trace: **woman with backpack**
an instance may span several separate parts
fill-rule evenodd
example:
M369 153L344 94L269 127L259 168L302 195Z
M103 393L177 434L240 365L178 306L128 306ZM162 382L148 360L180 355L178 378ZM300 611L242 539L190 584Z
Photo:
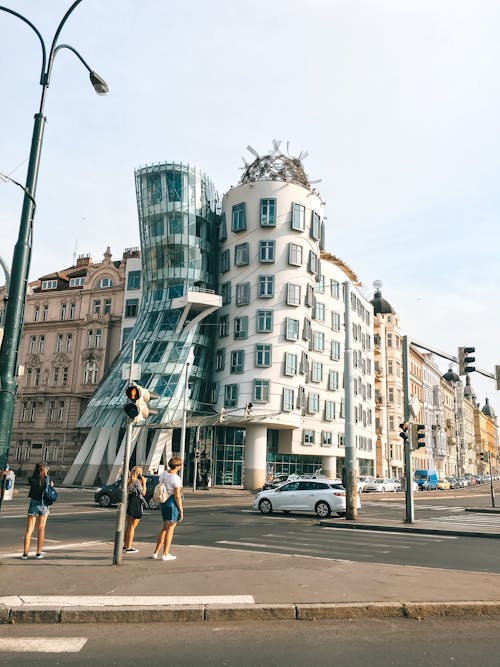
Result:
M183 465L181 459L177 457L173 457L168 462L168 470L162 473L159 477L159 483L164 484L167 496L167 500L160 505L161 509L163 521L163 527L158 538L155 550L151 557L157 559L162 548L162 553L161 557L163 561L175 560L176 556L172 555L169 551L176 525L183 520L183 508L181 491L183 487L178 473Z
M130 472L129 476L127 489L128 495L126 515L126 525L123 548L126 553L137 553L139 550L132 546L135 530L142 517L145 501L144 496L146 492L146 481L143 476L141 466L134 466Z
M54 487L48 476L49 467L44 461L36 464L33 474L28 480L30 488L29 494L30 502L27 514L27 523L25 532L23 553L21 557L24 561L28 559L29 549L31 539L35 526L37 527L37 548L35 559L39 560L44 558L43 548L45 533L45 527L49 511L48 505L53 503L46 498L47 486Z

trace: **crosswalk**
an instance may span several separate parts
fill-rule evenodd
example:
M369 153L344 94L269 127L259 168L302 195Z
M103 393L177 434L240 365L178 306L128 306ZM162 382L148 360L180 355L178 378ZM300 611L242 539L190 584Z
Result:
M447 511L451 513L464 513L464 507L448 506L444 505L424 504L419 503L415 505L417 510ZM390 503L368 501L362 503L362 507L380 507L392 509L406 509L406 504L402 502Z
M464 513L462 510L462 514L453 516L448 515L439 517L433 517L432 520L427 520L434 522L443 522L456 528L461 525L469 527L496 527L500 532L500 515L496 514ZM424 523L425 519L420 521Z
M87 637L18 637L12 638L4 637L0 637L0 654L5 653L79 653L87 642Z

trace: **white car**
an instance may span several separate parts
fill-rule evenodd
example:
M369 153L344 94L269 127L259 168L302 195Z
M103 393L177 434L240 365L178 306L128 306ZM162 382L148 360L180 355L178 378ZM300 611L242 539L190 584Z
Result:
M395 492L398 486L395 480L391 478L377 478L372 482L368 483L365 487L365 492Z
M376 478L372 476L360 476L357 483L358 485L358 492L364 492L367 484L373 482Z
M265 490L257 494L252 508L258 510L263 514L269 514L275 511L282 511L286 513L293 511L308 512L315 512L319 518L326 518L332 513L337 513L340 517L346 513L346 492L343 486L336 481L305 478L301 478L286 483L277 488ZM358 497L357 505L359 510L361 505Z

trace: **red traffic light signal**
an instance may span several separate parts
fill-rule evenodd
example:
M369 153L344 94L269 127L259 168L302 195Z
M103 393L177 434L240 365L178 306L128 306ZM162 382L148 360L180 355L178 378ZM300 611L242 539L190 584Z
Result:
M129 385L126 390L126 395L131 401L135 402L139 399L140 395L140 393L139 388L135 385Z

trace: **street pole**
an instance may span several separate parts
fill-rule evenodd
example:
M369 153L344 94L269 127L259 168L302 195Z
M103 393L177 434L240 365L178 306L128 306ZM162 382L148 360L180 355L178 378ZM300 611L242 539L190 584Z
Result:
M491 451L488 451L489 470L490 478L490 487L491 495L492 507L495 508L495 494L493 484L492 468L491 457Z
M133 419L128 418L124 456L122 465L121 498L117 508L113 562L114 565L120 565L122 561L122 557L124 540L125 514L127 502L128 480L129 465L132 437ZM129 384L132 384L136 341L134 338L132 345L129 375Z
M345 416L344 448L345 454L346 520L354 520L358 519L357 502L357 469L356 452L354 440L354 417L353 400L352 353L351 308L351 284L347 281L343 283L344 289L344 299L345 315L344 319L345 329L344 372Z
M40 81L42 89L39 111L35 115L26 181L23 204L17 242L14 249L8 295L4 317L5 321L2 341L0 348L0 469L4 469L7 463L16 395L16 369L19 346L23 323L25 303L31 255L32 231L35 209L35 199L46 118L44 114L45 99L50 80L54 57L60 48L70 49L80 60L89 71L92 84L98 94L105 94L108 89L106 84L88 65L77 51L71 46L64 44L57 46L57 40L68 17L82 0L75 0L63 17L56 30L47 59L45 43L38 29L20 13L0 5L0 11L14 16L29 26L36 34L40 42L42 50L42 63Z
M195 445L194 453L193 472L193 493L196 491L198 463L200 455L199 441L200 435L200 425L196 426Z
M414 523L414 508L411 447L412 430L409 426L410 418L410 389L409 366L409 341L408 336L403 336L402 342L403 362L403 381L404 403L404 419L408 427L408 436L404 442L405 470L405 476L406 486L405 493L406 523Z
M187 396L189 387L188 387L190 367L195 359L191 348L186 361L185 378L185 382L183 400L183 411L181 435L180 450L180 458L182 462L182 467L180 472L181 484L184 485L184 465L186 442L186 433L187 411Z

